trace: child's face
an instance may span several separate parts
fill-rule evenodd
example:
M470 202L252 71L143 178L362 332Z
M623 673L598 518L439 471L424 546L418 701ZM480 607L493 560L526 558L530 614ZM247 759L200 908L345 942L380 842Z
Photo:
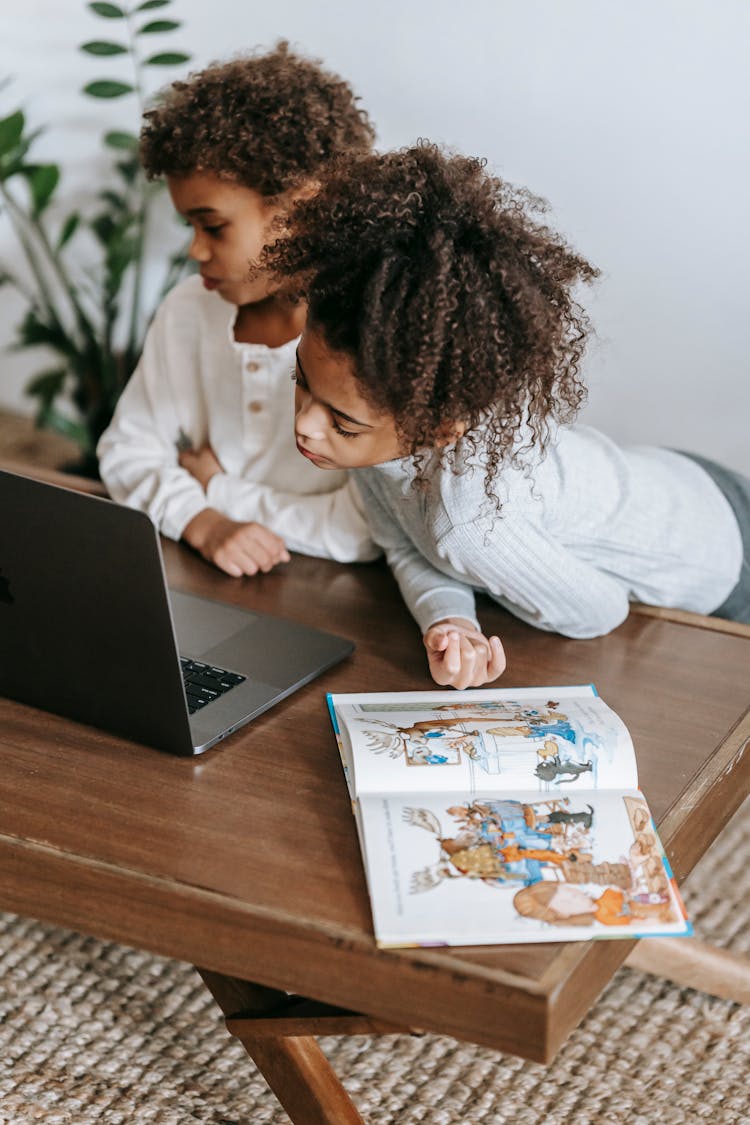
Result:
M320 332L308 327L302 336L297 355L295 401L295 434L298 451L321 469L339 469L363 467L382 463L403 455L392 415L376 412L361 395L353 373L353 362L347 357L334 352L327 346Z
M198 263L205 288L215 291L225 300L238 306L256 303L272 295L276 289L267 273L257 271L251 278L250 267L257 259L271 231L271 223L281 211L278 198L270 200L251 189L219 178L209 172L197 172L185 177L168 176L167 184L174 207L194 229L188 256Z

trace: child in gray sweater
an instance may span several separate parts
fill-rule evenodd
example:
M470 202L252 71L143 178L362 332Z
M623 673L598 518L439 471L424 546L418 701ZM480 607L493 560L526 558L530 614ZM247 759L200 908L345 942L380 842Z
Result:
M266 261L294 292L305 292L309 313L297 354L295 431L298 451L320 469L354 469L374 539L382 546L423 637L435 681L463 688L493 681L506 666L500 638L484 636L474 611L474 592L483 592L535 627L582 638L604 634L623 622L632 599L750 621L750 481L709 461L676 451L646 447L621 448L595 429L570 424L586 393L578 372L589 326L572 290L597 272L538 219L541 201L486 174L481 161L446 154L426 143L395 153L342 160L315 197L296 206L289 237L266 249Z

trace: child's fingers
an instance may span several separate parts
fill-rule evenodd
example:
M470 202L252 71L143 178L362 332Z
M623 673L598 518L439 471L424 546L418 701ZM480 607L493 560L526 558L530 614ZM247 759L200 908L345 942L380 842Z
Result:
M446 673L451 678L447 682L452 682L453 678L461 674L463 656L461 639L458 633L454 632L447 633L447 644L444 650L443 657L443 661Z
M475 674L475 668L477 661L477 653L473 646L466 638L455 632L449 632L446 636L446 644L443 651L435 653L430 662L433 678L443 686L451 686L460 689L471 685Z
M452 685L460 690L478 685L486 681L485 669L487 664L488 650L486 644L477 644L474 639L464 636L460 636L460 664L451 680Z
M428 655L428 662L433 679L441 686L451 685L457 673L460 669L461 661L458 634L432 632L425 635L424 641Z
M487 681L491 681L498 677L504 672L506 665L506 658L502 644L497 636L493 636L489 638L490 652L490 658L487 665Z
M252 550L259 562L263 559L263 566L269 569L280 562L289 562L289 557L284 540L260 524L250 524L245 526L242 531L244 548Z
M481 685L498 677L505 668L505 658L501 643L497 637L488 639L478 632L463 632L444 626L437 626L429 629L424 637L431 672L434 680L442 686L452 686L460 690Z
M488 639L481 635L461 637L460 668L452 673L448 682L458 689L462 689L481 686L498 678L504 670L506 662L503 647L498 637L494 636Z
M432 627L424 634L423 642L429 652L439 653L444 651L448 645L449 632L442 628L436 627Z
M240 565L227 553L219 551L209 559L220 569L232 577L240 577L245 573Z
M213 561L222 569L234 576L253 575L257 573L259 566L255 558L249 553L244 551L235 543L227 543L217 551Z

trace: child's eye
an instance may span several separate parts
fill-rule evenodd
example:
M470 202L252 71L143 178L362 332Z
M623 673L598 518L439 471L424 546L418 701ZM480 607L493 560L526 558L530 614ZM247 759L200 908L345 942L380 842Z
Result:
M336 433L340 433L343 438L359 438L359 432L354 430L344 430L336 421L334 417L332 424Z
M217 237L221 232L224 228L225 224L218 224L220 225L205 226L202 228L204 232L208 234L213 237Z

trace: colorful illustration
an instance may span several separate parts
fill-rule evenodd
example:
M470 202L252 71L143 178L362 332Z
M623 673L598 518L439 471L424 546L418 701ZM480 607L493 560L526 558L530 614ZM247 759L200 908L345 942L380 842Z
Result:
M639 785L635 749L627 727L590 684L501 689L329 695L328 702L361 839L377 943L383 946L531 943L691 933L691 928Z
M409 807L404 810L404 823L434 834L438 850L435 862L412 875L410 893L425 893L444 882L457 879L478 880L491 887L514 889L513 905L518 915L555 925L629 925L636 920L642 926L679 921L670 893L668 876L645 802L633 797L623 797L633 839L628 855L606 859L597 856L595 812L591 804L574 805L569 796L557 800L524 802L513 799L482 799L448 807L449 827L444 829L438 817L429 809Z
M437 704L429 717L398 723L397 714L409 718L416 710L425 715L425 709L407 703L400 706L363 705L356 720L370 752L402 759L407 766L459 766L463 756L485 774L496 775L512 771L529 777L542 790L582 782L582 788L592 784L597 762L597 751L602 745L601 733L587 728L584 722L558 710L560 703L552 699L539 706L508 699Z

